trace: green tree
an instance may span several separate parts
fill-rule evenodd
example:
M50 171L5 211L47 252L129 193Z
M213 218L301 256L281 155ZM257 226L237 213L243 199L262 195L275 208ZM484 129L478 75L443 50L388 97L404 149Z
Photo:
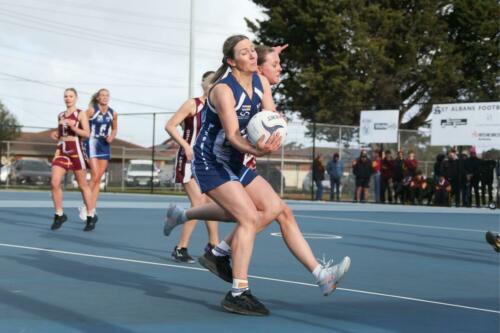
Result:
M491 100L498 98L496 79L498 72L498 20L499 6L495 0L451 0L447 1L423 0L335 0L253 0L268 15L266 19L253 22L246 20L250 28L256 35L257 42L269 45L290 44L282 58L284 70L284 79L277 89L280 107L287 110L299 111L304 119L320 122L350 125L359 125L360 110L371 109L400 108L400 121L409 111L412 119L399 127L414 129L422 125L430 113L432 104L445 102Z
M17 120L15 116L11 114L5 105L0 101L0 141L11 140L17 138L20 134L21 127Z

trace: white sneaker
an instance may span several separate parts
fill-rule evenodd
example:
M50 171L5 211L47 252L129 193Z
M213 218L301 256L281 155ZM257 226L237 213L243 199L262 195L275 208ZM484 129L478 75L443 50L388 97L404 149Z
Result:
M182 214L185 210L181 208L174 204L171 204L167 210L163 231L164 235L168 237L173 229L177 226L182 224L184 223L181 219Z
M349 269L351 261L349 257L345 257L338 265L333 265L333 262L324 263L324 264L320 272L320 277L317 283L321 290L324 296L327 296L334 292L336 288L338 283L341 281L345 274Z
M78 207L79 213L79 217L82 221L86 221L87 219L87 210L85 205L83 203L82 206Z

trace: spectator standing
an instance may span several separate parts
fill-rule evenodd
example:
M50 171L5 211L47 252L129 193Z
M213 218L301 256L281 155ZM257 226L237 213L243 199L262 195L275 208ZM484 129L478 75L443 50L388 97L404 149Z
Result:
M398 196L400 199L401 203L403 203L402 198L402 188L403 174L404 154L403 150L399 150L396 159L394 160L393 167L393 178L394 198L394 202L397 203L398 201Z
M405 177L409 176L413 178L416 174L418 163L418 162L415 158L415 154L413 151L409 151L408 156L408 158L404 160L403 171L403 176Z
M480 171L481 191L482 205L486 205L493 202L492 188L494 176L494 171L496 167L496 163L495 160L491 159L488 154L484 154L482 160L480 164ZM489 200L488 202L485 201L486 197L486 192L488 192Z
M381 201L380 197L381 195L381 152L375 151L373 155L372 168L372 172L374 176L374 198L376 203L380 203Z
M325 176L325 168L323 162L323 156L322 154L318 154L316 158L314 159L313 164L313 169L312 171L314 183L316 184L317 189L316 193L315 200L321 200L323 193L323 188L322 181L324 180Z
M468 197L467 190L468 184L466 167L468 156L464 153L460 153L459 155L458 166L458 175L459 181L458 183L460 196L462 201L462 206L467 207L468 205Z
M470 151L470 155L465 164L466 175L467 185L468 183L467 190L467 203L470 208L472 205L472 190L474 190L474 194L476 207L480 207L479 183L480 181L480 172L481 160L477 156L475 148L471 146Z
M353 167L353 174L355 175L356 191L356 198L363 202L368 201L368 191L371 173L372 171L372 165L367 153L366 150L362 150L359 157ZM361 200L362 191L364 196Z
M442 164L446 156L442 153L441 153L436 156L436 161L433 166L433 174L434 182L437 183L439 179L439 178L442 174L441 175L442 168Z
M454 197L455 203L458 208L460 205L460 199L459 176L459 170L457 157L455 147L449 150L447 159L443 160L441 173L444 178L450 183L451 189L451 193Z
M394 161L390 150L386 150L383 158L381 164L381 202L384 203L386 202L386 191L387 193L388 203L392 203L393 200L392 195L391 182L393 177L394 169Z
M341 179L343 175L344 169L344 162L340 158L339 153L334 153L332 160L329 161L326 166L326 170L330 177L330 201L333 201L334 197L334 191L335 193L335 199L340 202L340 189Z

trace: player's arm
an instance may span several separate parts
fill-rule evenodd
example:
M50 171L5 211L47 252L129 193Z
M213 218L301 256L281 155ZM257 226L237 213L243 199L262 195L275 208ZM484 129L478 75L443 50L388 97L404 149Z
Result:
M273 48L275 52L279 55L282 52L287 48L288 48L289 44L284 44L286 45L282 45L274 46Z
M266 110L273 111L279 113L286 122L288 120L287 119L283 113L276 110L276 108L272 94L271 86L268 80L265 76L259 74L259 77L263 86L262 108Z
M165 126L165 130L171 137L174 140L182 147L186 150L190 147L189 143L182 137L177 128L188 116L193 115L196 111L196 104L194 99L190 99L185 102L167 122Z
M273 99L272 94L271 88L268 79L264 76L259 74L259 77L263 87L262 108L265 110L273 111L276 112L276 107Z
M235 101L230 88L224 84L219 84L211 91L211 100L217 110L227 139L233 147L243 153L249 153L259 157L274 151L278 149L280 142L276 143L276 133L273 134L265 144L262 137L257 144L257 147L253 147L246 139L241 136L239 125L234 109Z
M117 134L118 126L118 115L115 111L113 114L112 126L112 130L111 133L106 139L107 142L111 144L112 142L115 138Z

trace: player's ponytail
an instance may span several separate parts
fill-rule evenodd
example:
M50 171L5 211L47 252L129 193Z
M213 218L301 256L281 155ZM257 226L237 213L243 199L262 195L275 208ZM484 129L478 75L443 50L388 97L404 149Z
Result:
M89 108L93 108L97 103L98 105L98 99L99 95L102 91L106 91L110 92L107 89L103 88L102 88L97 91L97 92L93 94L89 103Z
M248 39L248 37L241 35L234 35L227 38L223 45L223 53L222 64L217 70L214 75L212 79L212 83L215 83L221 79L230 67L227 61L229 59L234 59L234 48L239 42L243 40Z

